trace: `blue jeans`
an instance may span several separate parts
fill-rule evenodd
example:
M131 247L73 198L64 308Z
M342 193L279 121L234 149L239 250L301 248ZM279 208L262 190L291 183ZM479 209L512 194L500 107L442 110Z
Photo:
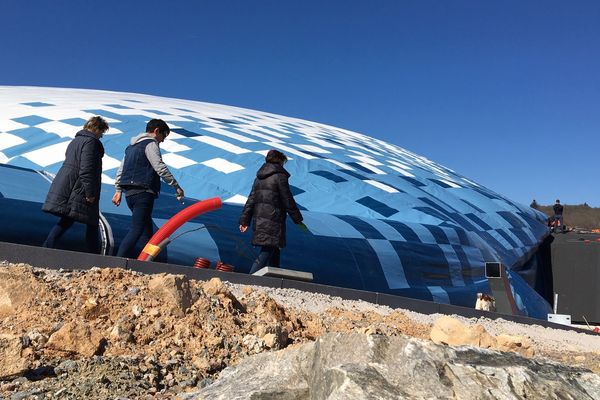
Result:
M48 248L56 248L56 243L69 228L76 222L71 218L63 216L51 230L42 246ZM86 225L86 251L90 253L99 254L99 229L98 225Z
M142 192L130 196L126 196L126 201L128 206L132 212L132 218L131 227L121 243L116 256L121 257L137 258L137 254L133 254L136 244L140 238L144 237L146 243L151 237L153 233L152 211L155 199L155 195L147 192Z
M262 246L260 253L254 262L251 269L249 273L252 274L266 266L269 266L279 268L280 266L280 250L278 247L270 246Z

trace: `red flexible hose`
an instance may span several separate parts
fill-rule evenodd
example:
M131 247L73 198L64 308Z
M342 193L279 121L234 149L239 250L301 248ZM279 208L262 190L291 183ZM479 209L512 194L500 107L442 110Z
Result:
M198 202L185 208L169 219L152 237L141 252L137 259L145 262L149 257L154 258L162 249L157 245L166 239L182 225L189 220L203 213L215 210L221 207L222 203L220 198L216 197Z

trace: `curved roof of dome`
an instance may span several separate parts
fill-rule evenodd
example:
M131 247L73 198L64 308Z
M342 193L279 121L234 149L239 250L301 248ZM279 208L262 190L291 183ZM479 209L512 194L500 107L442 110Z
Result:
M281 150L293 160L285 165L291 174L297 202L306 209L319 212L438 225L445 222L485 229L527 225L526 219L539 217L528 207L523 207L447 168L398 146L359 133L322 124L263 112L222 105L136 94L91 90L29 87L0 87L0 129L2 140L0 162L56 172L61 164L66 146L77 130L91 115L102 115L108 120L111 128L103 140L106 152L104 159L104 182L111 183L126 146L132 135L142 132L148 119L161 118L171 126L173 132L162 145L164 161L173 169L189 195L199 198L218 195L226 201L243 203L250 189L256 169L263 163L266 152L272 148Z
M439 251L439 264L448 269L453 285L460 284L461 268L472 267L486 261L500 261L511 268L526 263L547 233L544 214L514 202L445 167L400 147L363 134L314 122L230 106L130 93L75 89L0 86L0 163L57 173L62 163L66 146L90 116L101 115L109 121L110 129L102 140L106 151L103 161L103 183L112 183L126 147L133 136L143 131L149 118L161 118L171 126L171 134L161 146L164 160L190 197L199 199L218 196L231 205L243 205L250 190L256 173L269 149L280 149L291 159L285 166L291 174L290 183L298 205L306 212L305 219L314 235L360 238L369 242L385 271L385 263L399 263L400 242L434 245ZM411 244L417 265L428 262L428 256ZM390 253L399 254L386 261ZM394 242L392 247L382 241Z

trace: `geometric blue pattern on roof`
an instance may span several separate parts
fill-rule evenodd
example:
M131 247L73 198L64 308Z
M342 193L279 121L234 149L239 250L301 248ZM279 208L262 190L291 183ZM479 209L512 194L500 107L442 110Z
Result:
M415 210L418 210L424 213L434 217L442 221L448 218L445 215L441 213L435 209L430 207L414 207Z
M433 199L425 197L419 197L419 201L420 200L427 204L441 213L448 216L455 210L448 210L437 203Z
M495 200L493 199L498 199L499 197L488 191L480 188L474 188L475 191L490 199Z
M390 220L385 222L390 225L399 232L405 241L410 242L422 242L422 241L413 229L411 229L408 225L401 222L397 221Z
M10 134L18 137L26 142L9 147L3 151L4 155L8 157L16 157L28 152L33 148L39 147L44 148L62 142L69 141L68 139L62 138L54 134L48 134L42 129L35 127L29 127L10 131ZM11 161L16 165L26 167L32 167L28 164L26 165L18 164L16 159Z
M179 128L174 128L170 130L186 137L193 137L202 136L202 134L194 132L188 131L187 129Z
M452 215L451 213L451 219L457 223L462 228L467 231L476 231L481 228L477 227L469 221L466 217L461 214L457 213L453 213Z
M344 173L361 180L367 180L370 178L368 178L363 175L357 173L351 170L345 169L340 169L339 171Z
M165 112L160 110L150 109L145 109L144 111L158 115L164 116L165 115L171 115L167 112Z
M490 226L479 217L476 215L472 213L468 213L464 215L470 219L470 220L476 224L482 229L486 231L492 229L492 227Z
M350 162L347 164L362 171L368 173L372 173L374 172L370 169L356 162Z
M507 231L503 229L496 229L495 231L505 239L509 244L511 248L513 248L522 247L522 243L520 246Z
M462 199L460 200L467 204L478 212L483 213L484 211L472 203L464 199Z
M150 118L163 118L171 128L171 134L162 145L163 158L189 197L199 199L220 196L233 214L238 213L268 149L279 149L288 156L287 170L291 173L290 186L298 204L320 234L303 235L293 226L288 228L290 246L282 254L283 264L288 256L296 268L316 273L323 282L366 288L385 288L388 292L426 299L443 299L472 306L474 293L489 289L482 271L484 261L501 261L509 268L525 265L548 233L545 216L537 211L514 202L437 163L397 146L366 135L327 125L264 112L201 102L126 93L73 89L10 87L0 86L0 132L5 132L0 161L12 166L57 172L63 159L67 143L90 115L101 115L109 119L110 129L102 140L105 148L103 179L109 189L125 149L131 138L141 132ZM208 254L235 254L236 250L229 247L227 235L213 231L210 235L214 243ZM115 215L113 222L119 226L118 216L129 216L127 208L113 209L109 194L103 193L102 211ZM326 253L331 267L343 270L345 275L340 277L327 269L320 271L313 261ZM220 214L219 225L226 222L236 228L237 216ZM6 202L14 188L0 183L0 189ZM157 220L165 221L174 210L170 205ZM165 192L157 204L169 198L173 193Z
M504 211L498 211L497 214L499 215L507 221L515 228L521 228L525 226L525 225L518 217L511 213Z
M394 209L379 201L369 196L365 196L355 201L361 204L384 216L385 217L389 217L398 212L398 210Z
M215 117L208 117L212 120L228 124L238 124L238 122L234 120L230 119L219 118Z
M310 173L320 176L321 176L329 180L337 183L342 182L347 182L347 179L332 173L328 171L319 170L317 171L310 171Z
M426 184L421 182L418 180L410 177L399 175L397 176L402 180L406 181L412 185L413 185L416 187L421 187L426 186Z
M52 120L36 115L29 115L21 117L17 118L14 118L13 121L27 125L32 126L47 122Z
M72 125L76 127L81 127L85 124L86 120L82 118L69 118L67 119L63 119L59 121L67 124Z
M358 231L367 239L386 239L380 232L367 222L357 217L353 216L345 215L347 216L338 216L338 218L346 222L352 226Z
M434 238L436 243L441 244L450 244L450 241L449 241L447 236L443 230L440 227L432 225L425 225L425 228L429 230Z
M429 179L430 181L435 183L444 188L451 188L452 186L440 180L436 179Z
M120 104L105 104L104 106L120 109L132 109L132 107L130 107Z
M51 104L43 102L28 102L26 103L21 103L21 104L33 107L42 107L53 106L53 104Z
M288 185L290 186L290 190L294 197L301 194L306 192L300 188L297 187L293 185Z

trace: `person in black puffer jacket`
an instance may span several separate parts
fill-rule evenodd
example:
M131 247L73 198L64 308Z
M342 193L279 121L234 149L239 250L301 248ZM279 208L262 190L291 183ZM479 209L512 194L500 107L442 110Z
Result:
M266 161L258 171L251 191L240 217L239 224L240 232L245 232L252 220L253 228L252 244L256 246L262 246L260 253L254 262L249 274L252 274L265 266L280 267L280 249L286 246L286 217L288 213L294 222L304 230L308 230L302 222L303 218L296 204L289 187L288 179L291 175L282 167L288 158L281 151L271 150L267 153Z
M99 201L101 185L102 161L104 154L104 148L100 139L109 128L107 123L102 117L96 116L89 119L67 147L65 160L53 181L42 209L44 211L60 217L59 221L51 230L43 245L44 247L53 248L62 235L76 222L87 224L86 235L86 248L89 253L99 253Z

